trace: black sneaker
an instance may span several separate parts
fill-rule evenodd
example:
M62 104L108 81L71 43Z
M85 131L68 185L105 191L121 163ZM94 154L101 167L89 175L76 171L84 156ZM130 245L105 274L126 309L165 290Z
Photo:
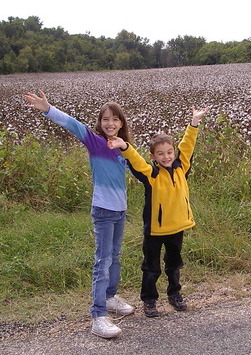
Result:
M187 310L187 306L180 293L177 294L169 295L168 298L169 303L177 310L179 311L183 311Z
M156 307L156 301L154 300L148 300L144 301L144 312L147 317L158 317L159 315L159 313Z

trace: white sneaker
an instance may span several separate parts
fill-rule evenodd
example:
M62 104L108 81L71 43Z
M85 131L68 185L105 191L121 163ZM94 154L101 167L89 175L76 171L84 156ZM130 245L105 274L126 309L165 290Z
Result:
M116 313L120 315L128 315L134 313L134 307L126 303L124 299L116 295L115 296L106 300L106 306L108 311Z
M91 332L96 335L105 338L111 338L119 336L121 333L121 329L111 322L111 320L106 316L102 316L93 319L92 328Z

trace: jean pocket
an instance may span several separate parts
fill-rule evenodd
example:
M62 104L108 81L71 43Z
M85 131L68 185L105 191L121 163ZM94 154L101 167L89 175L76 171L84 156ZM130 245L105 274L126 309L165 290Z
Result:
M114 217L114 216L116 213L116 211L114 211L110 210L95 206L92 206L91 213L91 215L94 220L99 219L107 219Z

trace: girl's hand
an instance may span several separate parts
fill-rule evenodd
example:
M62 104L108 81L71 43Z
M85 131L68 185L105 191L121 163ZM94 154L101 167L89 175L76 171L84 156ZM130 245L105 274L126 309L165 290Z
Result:
M209 107L206 107L200 110L196 110L194 105L193 107L192 105L193 116L192 123L190 123L194 126L197 126L199 122L200 119L209 111Z
M27 107L32 108L36 108L34 109L40 110L44 112L48 112L50 107L50 105L47 100L46 96L41 90L40 92L40 96L37 96L36 94L29 92L25 95L24 94L24 99L30 103L30 104L27 105Z
M107 145L110 149L114 149L119 148L126 149L127 147L127 145L122 138L115 136L113 137L109 137L107 141Z

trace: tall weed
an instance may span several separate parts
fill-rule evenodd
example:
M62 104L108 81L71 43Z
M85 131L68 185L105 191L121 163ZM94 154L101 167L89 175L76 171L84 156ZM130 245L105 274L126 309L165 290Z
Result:
M0 159L0 192L9 200L24 204L26 206L38 209L52 208L71 212L77 209L89 208L92 191L92 184L91 180L87 154L85 150L75 146L71 146L67 148L57 142L51 140L49 145L34 139L31 135L26 137L21 144L16 144L11 138L7 131L2 134L2 141Z
M191 199L197 222L196 226L193 230L188 232L188 237L185 242L184 253L189 262L198 263L210 269L223 272L238 270L250 271L250 263L251 257L250 239L251 233L251 154L250 147L243 141L241 136L233 129L229 129L227 118L219 117L218 122L220 127L218 132L210 131L204 124L201 128L197 146L195 151L193 172L190 177L190 183Z

